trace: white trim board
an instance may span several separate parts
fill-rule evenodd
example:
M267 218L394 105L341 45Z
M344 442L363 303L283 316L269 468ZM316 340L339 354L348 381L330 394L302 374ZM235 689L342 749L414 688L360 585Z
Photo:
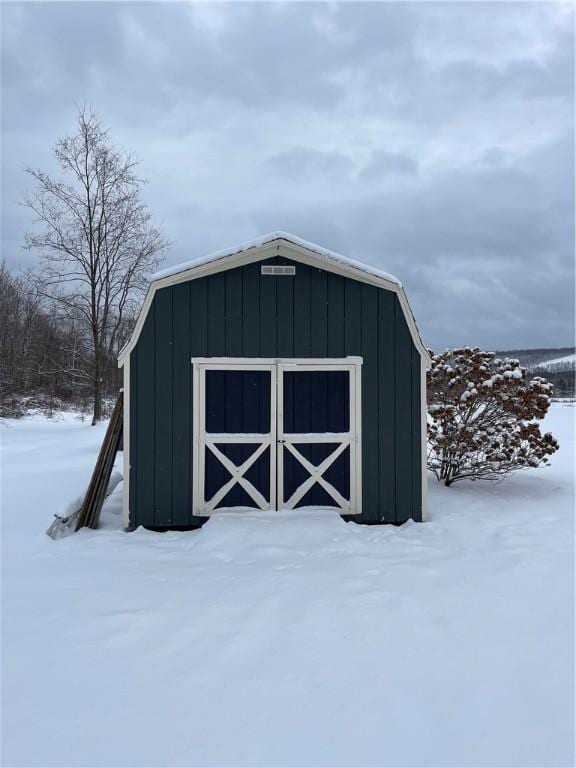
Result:
M394 276L381 270L351 259L333 251L283 231L275 231L241 244L237 244L230 248L206 255L198 259L163 269L150 276L152 281L179 273L197 266L222 259L235 254L279 240L286 240L293 244L301 246L323 258L347 264L400 285L400 281Z
M430 367L430 358L427 350L421 339L416 323L403 288L394 278L385 276L334 254L316 251L311 244L304 245L298 238L290 239L290 235L284 234L273 239L237 252L231 252L212 260L202 261L183 270L162 276L154 280L150 284L131 337L120 353L118 360L119 367L123 366L137 342L157 290L273 257L280 256L391 291L397 295L413 341L427 367Z
M427 367L423 359L421 359L420 372L420 391L421 423L420 427L421 431L421 519L423 523L428 520L428 481L427 458Z
M129 504L130 476L130 358L128 357L124 366L123 373L123 434L122 438L123 460L123 499L122 518L124 528L129 528L130 524Z
M318 370L329 369L333 366L340 368L346 368L351 366L364 364L362 356L348 356L344 358L286 358L270 357L266 358L256 357L192 357L191 362L195 365L209 365L211 369L221 367L226 369L232 366L246 365L250 368L256 369L259 367L266 368L272 365L281 364L288 368L291 365L306 365L312 367L316 366Z

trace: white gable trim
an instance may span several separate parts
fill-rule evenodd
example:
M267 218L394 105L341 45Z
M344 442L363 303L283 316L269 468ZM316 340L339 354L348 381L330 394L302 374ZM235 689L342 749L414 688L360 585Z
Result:
M160 289L221 272L276 256L280 256L362 282L392 291L397 295L414 344L418 350L427 368L430 366L430 358L420 336L403 287L396 281L363 269L347 261L341 261L325 253L318 252L298 243L290 241L281 236L278 239L237 252L191 266L184 270L153 280L149 287L130 340L121 351L118 360L119 367L123 366L137 343L156 291Z
M362 271L378 276L400 285L400 281L395 276L366 264L361 263L318 245L302 239L286 232L277 231L252 240L218 252L209 254L198 259L161 270L152 275L150 279L153 282L159 279L179 273L195 267L259 247L281 240L286 241L293 245L301 246L306 250L314 253L325 259L342 263L358 268Z

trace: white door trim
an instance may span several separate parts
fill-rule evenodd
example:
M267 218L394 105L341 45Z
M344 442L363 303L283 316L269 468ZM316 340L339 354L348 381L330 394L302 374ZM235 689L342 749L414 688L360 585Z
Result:
M284 361L278 364L278 447L277 472L278 508L293 508L315 481L333 498L342 514L361 514L361 486L358 482L361 472L361 408L360 387L362 358L347 358L336 361L327 359L310 361ZM349 433L308 433L302 434L284 433L283 394L283 386L284 372L295 367L302 371L325 371L329 370L348 371L350 388L349 419ZM350 449L350 501L345 500L322 476L332 463L348 445ZM284 498L284 484L283 480L284 452L287 448L311 475L289 499ZM294 444L306 443L334 443L335 449L316 469L294 448ZM304 493L299 492L305 487Z
M330 369L334 367L340 368L348 366L362 365L364 359L359 356L350 356L343 358L285 358L271 357L267 358L233 357L192 357L191 361L194 366L203 365L207 365L211 368L232 369L240 365L246 366L246 370L261 367L265 368L271 365L282 364L286 366L302 365L319 366L318 370Z
M260 510L267 511L276 508L276 469L274 460L276 437L276 380L274 364L267 362L249 360L241 364L226 364L220 359L213 363L209 358L193 358L193 424L194 428L193 447L193 495L192 514L196 516L208 516L214 512L226 511L226 508L213 509L225 495L221 489L208 501L204 502L205 492L205 454L208 449L218 458L232 476L223 487L228 491L238 482L257 504ZM270 372L271 399L270 432L261 434L227 434L221 435L206 432L206 380L205 373L209 370L238 370L261 370ZM270 451L270 476L269 503L264 499L260 493L242 476L268 447ZM234 462L223 461L223 456L216 446L223 443L260 444L259 448L239 467L232 468ZM244 509L255 511L251 506Z
M342 514L361 514L361 357L333 358L209 358L192 358L193 372L193 496L192 513L196 516L206 516L226 510L213 508L237 481L263 510L282 508L288 503L293 507L314 482L318 482L333 499ZM283 372L295 367L305 371L339 370L350 371L350 428L348 433L329 433L283 434ZM271 378L271 419L270 432L266 434L206 434L205 414L206 400L206 370L270 370ZM205 486L205 452L210 449L215 455L220 453L215 445L223 443L252 443L261 445L240 467L231 468L218 456L232 477L225 485L226 491L219 490L209 502L204 502ZM283 499L283 471L284 447L287 442L291 444L287 448L311 475L305 482L305 491L296 498L297 490L288 501ZM350 449L350 502L346 500L321 476L348 445ZM268 445L270 449L270 487L269 504L253 486L242 476ZM321 443L335 443L335 449L318 467L314 467L293 447L292 443Z

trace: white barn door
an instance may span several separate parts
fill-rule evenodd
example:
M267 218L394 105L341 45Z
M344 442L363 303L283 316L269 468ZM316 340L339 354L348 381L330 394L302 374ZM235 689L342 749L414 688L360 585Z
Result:
M355 366L340 366L332 364L297 364L283 363L278 366L278 436L277 441L278 507L290 509L305 507L336 508L344 514L352 513L357 502L355 485L358 453L356 411L357 400Z
M194 515L208 515L225 510L261 510L307 508L333 508L343 514L358 514L361 510L360 375L362 362L358 357L339 360L294 360L216 359L194 359L194 476Z

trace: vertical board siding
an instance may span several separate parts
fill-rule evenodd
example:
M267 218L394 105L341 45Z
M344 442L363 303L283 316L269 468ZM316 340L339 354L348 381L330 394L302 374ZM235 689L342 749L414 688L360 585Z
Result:
M226 356L226 273L220 273L218 274L209 276L207 279L208 284L207 288L208 292L207 303L208 327L208 353L212 356Z
M172 307L173 315L173 382L172 434L173 438L172 451L172 526L185 526L189 524L190 509L192 504L191 485L192 444L189 427L192 417L191 408L192 404L191 391L192 387L190 357L190 292L191 282L174 286Z
M364 360L362 370L362 477L363 499L363 516L371 523L379 522L380 514L379 485L379 475L380 471L377 408L379 396L378 387L378 289L373 286L363 284L361 288L362 308L362 355Z
M154 495L154 525L159 526L170 526L172 522L172 416L173 394L172 390L173 372L172 350L173 342L172 311L173 289L163 289L157 292L155 322L155 407L152 415L155 421L154 466L155 472Z
M345 278L328 272L327 277L327 357L345 357Z
M420 354L412 344L411 355L412 405L411 409L412 425L411 431L412 441L412 456L411 460L412 472L412 518L417 521L422 521L422 474L423 470L422 463L421 424L421 405Z
M137 346L137 357L136 376L132 377L136 387L131 405L131 418L136 422L136 433L138 437L137 462L135 466L135 480L137 487L136 497L138 502L137 516L130 522L134 525L143 524L154 525L154 493L155 459L154 450L156 421L154 417L155 397L155 341L154 337L156 302L153 302L143 327ZM134 458L132 453L131 464Z
M290 276L285 276L279 277L269 276L263 279L271 280L276 282L277 311L277 318L282 318L282 322L277 322L277 340L276 355L280 357L294 357L294 279ZM278 260L279 263L283 263L287 260Z
M327 273L321 269L311 268L310 281L310 350L311 356L318 357L327 357Z
M277 315L276 300L277 282L278 278L264 275L260 275L259 308L260 306L260 356L265 357L271 357L275 356L277 347Z
M195 354L199 356L204 356L208 354L208 279L201 280L190 281L189 285L190 291L190 320L189 324L190 330L190 355ZM185 323L187 318L177 318L176 323Z
M344 351L346 356L358 355L362 347L362 284L351 280L345 280L345 330Z
M267 263L296 264L295 276L261 276L262 261L157 291L139 340L131 356L130 495L131 525L162 526L200 526L205 519L192 516L192 403L196 393L192 392L191 357L329 357L362 356L362 408L363 514L349 518L363 523L400 522L421 517L420 393L420 357L413 343L397 298L393 293L303 264L274 257Z
M245 357L256 357L260 356L260 328L259 324L260 312L260 263L255 263L244 267L242 271L243 279L242 285L243 293L243 314L242 321L243 343L243 350L242 355Z
M226 356L233 357L238 357L242 355L243 340L242 335L243 302L242 281L242 270L232 270L224 273L226 282L225 299L226 348Z
M413 488L412 483L412 417L411 413L412 397L411 343L410 334L404 317L401 312L396 312L395 374L395 403L394 414L395 418L396 466L396 523L403 523L412 517Z
M294 281L294 357L306 357L311 355L311 272L310 268L304 269L297 268Z
M379 485L380 521L392 523L396 522L396 484L395 480L396 468L395 441L395 375L394 371L395 347L396 299L392 293L379 290L378 295L378 416L378 430L380 450Z

